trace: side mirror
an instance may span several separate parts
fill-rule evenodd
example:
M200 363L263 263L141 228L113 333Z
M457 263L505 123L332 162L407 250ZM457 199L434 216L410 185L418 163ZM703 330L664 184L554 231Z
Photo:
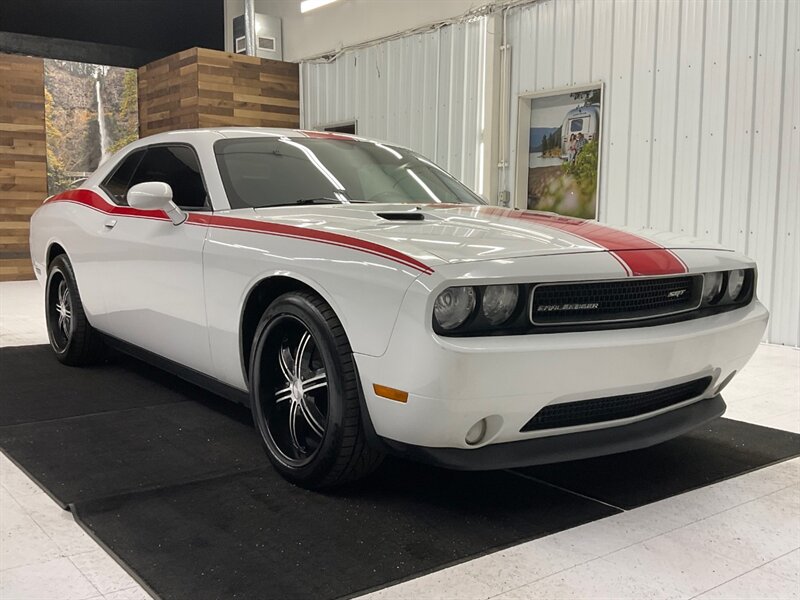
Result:
M184 222L188 217L172 200L173 195L171 186L163 182L152 181L150 182L143 182L135 185L130 188L127 193L127 199L129 206L145 210L163 210L175 226Z

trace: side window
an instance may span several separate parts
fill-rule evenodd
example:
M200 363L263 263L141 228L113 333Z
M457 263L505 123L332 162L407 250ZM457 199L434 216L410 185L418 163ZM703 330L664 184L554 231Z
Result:
M129 183L135 171L145 154L146 149L142 149L133 152L125 158L102 184L103 189L110 195L115 203L121 205L127 205L126 195L129 188Z
M192 149L186 146L155 146L149 148L130 182L130 186L149 181L160 181L170 185L173 192L173 200L179 207L191 210L201 209L206 206L206 194L197 157Z

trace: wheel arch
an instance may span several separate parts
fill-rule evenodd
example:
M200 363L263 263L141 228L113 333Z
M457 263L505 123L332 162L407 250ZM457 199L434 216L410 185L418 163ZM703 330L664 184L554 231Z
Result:
M262 278L252 285L246 295L241 309L239 328L239 342L242 371L245 379L249 386L249 366L252 344L258 324L264 312L277 298L286 293L296 291L303 291L312 293L318 296L328 304L342 322L342 317L327 293L323 292L320 287L310 282L302 280L294 275L274 274ZM344 323L341 324L347 334L347 329Z
M47 270L52 262L57 256L61 255L65 255L69 260L69 256L64 247L60 242L54 240L48 244L45 256L45 270Z

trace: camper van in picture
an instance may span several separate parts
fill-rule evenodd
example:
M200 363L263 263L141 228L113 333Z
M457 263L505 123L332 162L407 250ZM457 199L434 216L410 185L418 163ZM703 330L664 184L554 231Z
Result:
M561 157L564 161L568 159L568 144L570 136L582 133L588 141L595 139L599 132L600 104L588 104L583 106L577 107L567 112L562 123L562 136Z

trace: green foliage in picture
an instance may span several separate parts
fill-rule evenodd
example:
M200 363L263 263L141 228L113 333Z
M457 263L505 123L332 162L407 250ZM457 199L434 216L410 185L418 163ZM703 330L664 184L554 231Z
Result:
M138 97L137 76L135 70L127 70L124 75L122 92L119 106L119 110L116 116L115 123L117 131L117 139L108 149L109 154L112 154L138 138Z
M598 144L597 140L592 140L586 144L578 154L574 162L570 163L568 162L562 165L562 169L564 173L571 176L575 180L579 195L579 201L584 205L591 203L594 199L597 187L598 155Z
M47 168L48 190L57 190L64 189L69 186L70 179L66 172L63 162L58 156L56 151L63 143L64 135L60 129L56 124L57 118L55 111L52 94L45 88L45 116L47 143L46 151L47 163Z

